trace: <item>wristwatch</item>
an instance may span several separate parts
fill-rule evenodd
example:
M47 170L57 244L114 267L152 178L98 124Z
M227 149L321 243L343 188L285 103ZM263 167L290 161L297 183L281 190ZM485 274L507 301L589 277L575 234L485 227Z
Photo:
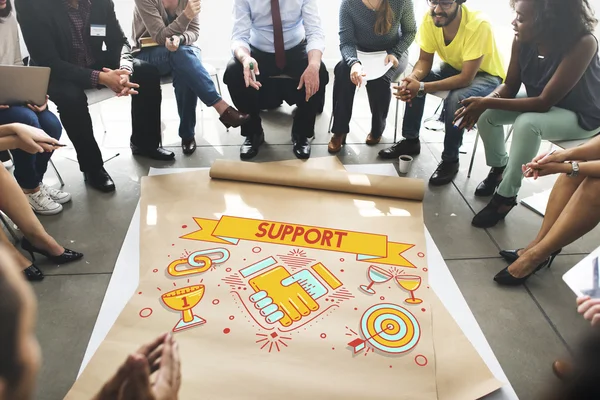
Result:
M568 162L572 165L572 172L568 173L567 172L567 176L572 177L577 177L579 173L579 163L576 161L570 161L572 162Z
M420 86L418 91L417 93L417 97L421 98L425 96L425 84L424 82L420 82Z

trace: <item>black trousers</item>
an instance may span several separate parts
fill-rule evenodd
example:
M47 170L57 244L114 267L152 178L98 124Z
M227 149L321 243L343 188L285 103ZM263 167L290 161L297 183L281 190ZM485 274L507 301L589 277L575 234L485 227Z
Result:
M92 122L84 89L69 81L50 80L48 92L51 99L57 106L61 121L76 150L80 170L84 172L96 170L103 166L102 154L94 137ZM134 72L130 80L140 85L139 94L132 96L132 105L131 109L132 125L131 143L143 149L156 149L161 143L161 122L160 107L162 98L160 84L160 76L157 69L150 64L134 59ZM119 67L113 63L102 63L93 67L99 71L104 66L114 69Z
M334 111L333 109L334 121L332 128L332 132L339 135L348 133L350 129L349 126L352 115L353 105L356 89L356 85L351 81L350 76L351 69L343 60L336 65L334 72L335 76L334 82L333 97ZM384 132L392 95L390 86L391 82L385 75L378 79L367 82L366 87L370 108L372 114L371 133L373 137L380 137Z
M284 101L291 105L298 105L292 128L292 135L298 137L309 137L314 135L315 116L322 111L325 97L325 88L329 81L329 75L323 62L321 65L319 73L320 84L319 91L306 102L306 95L305 88L297 89L300 78L308 66L308 56L305 42L299 45L286 51L286 67L281 71L276 65L274 53L266 53L254 48L251 49L251 55L258 62L260 73L256 79L263 85L258 91L250 87L246 87L243 74L243 66L235 57L230 61L224 75L224 83L227 85L234 104L238 110L251 116L251 120L241 127L241 136L251 136L262 132L260 110L276 108ZM281 75L287 75L293 79L277 78L272 78Z

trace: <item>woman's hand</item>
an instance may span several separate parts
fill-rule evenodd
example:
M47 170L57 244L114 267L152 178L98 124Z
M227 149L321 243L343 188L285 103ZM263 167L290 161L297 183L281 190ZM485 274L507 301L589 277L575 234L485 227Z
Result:
M385 59L385 65L387 65L390 63L394 64L393 65L393 68L397 68L399 64L399 62L397 58L392 54L388 54Z
M600 299L596 298L592 298L588 296L577 298L577 303L578 307L577 309L578 313L582 314L585 319L591 322L591 325L595 327L600 325Z
M524 177L529 178L533 177L535 181L541 176L545 176L549 175L569 172L571 168L569 164L552 162L554 163L538 164L532 164L522 165L522 170Z
M363 71L362 64L358 62L354 63L351 68L350 76L352 83L356 85L358 87L362 86L363 82L363 78L367 76L366 75Z
M485 97L471 97L461 101L462 107L456 111L455 116L453 123L455 126L460 119L459 129L464 129L471 130L477 122L481 115L487 108L485 104Z
M46 110L47 108L48 101L49 97L50 96L46 95L46 100L44 104L40 106L29 104L28 103L28 108L37 113L40 113Z
M59 142L55 139L47 135L43 130L28 125L16 123L18 124L14 124L14 131L17 138L17 142L16 146L20 149L25 151L31 154L49 152L54 151Z
M543 153L537 156L529 163L522 166L522 170L525 177L537 179L539 176L543 176L551 174L565 172L561 169L565 169L564 163L566 160L566 152L563 150L559 150L552 153L549 152Z

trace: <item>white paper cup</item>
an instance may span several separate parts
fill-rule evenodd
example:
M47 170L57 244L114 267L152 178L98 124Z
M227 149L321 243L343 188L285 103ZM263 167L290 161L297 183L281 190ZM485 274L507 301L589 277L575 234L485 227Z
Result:
M409 172L413 159L411 156L405 155L401 155L399 158L399 172L405 174Z

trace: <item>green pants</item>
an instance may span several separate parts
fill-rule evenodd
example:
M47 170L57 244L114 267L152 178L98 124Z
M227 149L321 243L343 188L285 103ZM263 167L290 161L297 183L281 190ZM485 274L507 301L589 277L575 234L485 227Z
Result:
M589 138L595 135L600 129L589 131L583 129L579 126L577 116L574 112L553 106L547 113L538 113L530 112L526 113L498 110L488 110L483 113L477 123L479 133L485 147L487 165L491 167L507 167L503 175L503 179L497 191L499 195L506 197L512 197L517 195L523 178L521 166L531 161L538 153L542 140L573 140ZM503 125L513 124L513 130L512 143L509 156L506 149Z

